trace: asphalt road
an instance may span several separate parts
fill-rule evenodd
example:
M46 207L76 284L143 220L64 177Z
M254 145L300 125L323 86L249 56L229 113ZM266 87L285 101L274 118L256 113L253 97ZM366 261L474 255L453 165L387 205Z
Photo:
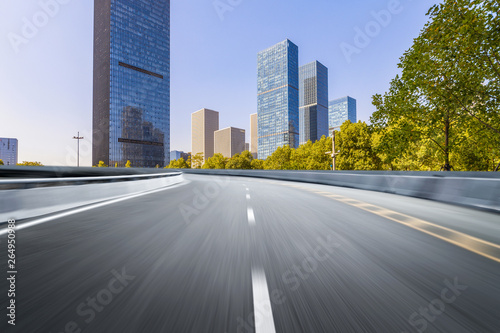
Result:
M161 191L58 218L16 231L16 326L7 324L7 281L3 277L0 286L2 315L0 332L93 332L255 332L259 333L284 332L500 332L500 245L500 215L451 205L381 193L318 185L239 178L187 175L183 184ZM2 272L7 272L7 237L4 232L0 237ZM17 221L18 226L31 221Z

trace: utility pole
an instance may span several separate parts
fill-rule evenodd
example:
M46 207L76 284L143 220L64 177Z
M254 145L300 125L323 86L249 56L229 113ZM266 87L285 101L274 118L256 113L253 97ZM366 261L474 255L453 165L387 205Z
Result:
M79 167L79 140L84 139L83 135L81 138L79 133L79 131L77 135L72 138L77 140L77 167Z
M335 130L333 130L332 135L332 151L330 152L326 152L326 154L331 154L332 162L332 170L335 171L336 169L336 155L338 155L338 152L336 152L335 143Z

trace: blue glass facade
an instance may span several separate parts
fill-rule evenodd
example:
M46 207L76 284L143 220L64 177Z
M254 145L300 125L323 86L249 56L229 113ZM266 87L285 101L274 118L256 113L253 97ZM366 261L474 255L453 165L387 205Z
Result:
M0 138L0 158L6 166L15 166L18 162L18 140L13 138Z
M349 120L353 123L357 123L356 99L347 96L329 102L329 121L330 135L333 129L339 130L341 125L346 121Z
M288 39L263 51L258 54L258 153L259 159L265 159L279 147L286 145L296 149L299 142L299 121L298 58L298 47Z
M181 158L182 158L186 161L188 160L189 156L189 154L182 151L178 151L174 150L170 152L170 161L177 160Z
M101 160L110 165L124 166L129 159L133 167L151 167L168 165L170 157L170 0L143 0L139 1L129 0L95 0L94 80L94 141L93 164L97 164Z
M299 67L299 126L300 130L299 139L300 144L303 144L310 140L314 142L318 140L323 136L328 136L328 69L318 61Z

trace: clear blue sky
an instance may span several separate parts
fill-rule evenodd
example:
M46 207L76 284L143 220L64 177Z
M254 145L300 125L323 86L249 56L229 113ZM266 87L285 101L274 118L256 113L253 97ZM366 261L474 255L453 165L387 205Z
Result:
M220 127L234 126L249 130L249 115L257 110L256 85L256 60L258 52L287 38L299 46L300 65L317 59L329 68L330 99L350 95L358 100L358 119L368 121L374 108L371 104L372 95L386 91L390 81L398 72L397 63L404 51L409 48L427 20L425 12L438 1L424 0L401 0L396 14L379 31L373 30L372 37L348 62L341 49L342 42L355 46L355 28L375 28L371 23L374 19L371 12L388 9L396 0L242 0L229 11L223 12L223 21L215 8L213 0L171 0L171 148L179 150L190 151L190 113L204 107L220 111ZM75 161L76 142L72 138L79 130L86 138L81 147L81 164L91 166L92 86L93 31L93 1L68 0L46 21L40 13L42 8L38 0L18 1L1 1L0 9L0 137L14 137L19 139L19 160L42 161L45 165L73 165ZM25 20L31 23L36 19L41 26L35 34L23 36L22 30ZM15 51L11 41L13 34L25 38Z

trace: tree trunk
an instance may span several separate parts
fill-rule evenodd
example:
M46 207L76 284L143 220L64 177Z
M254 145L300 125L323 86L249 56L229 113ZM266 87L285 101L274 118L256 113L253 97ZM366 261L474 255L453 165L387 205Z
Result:
M500 163L499 163L496 168L495 171L496 172L500 170Z
M450 127L450 123L448 115L447 116L445 120L445 145L444 149L445 155L445 165L443 166L443 170L446 171L451 171L452 166L451 168L449 157L450 153L449 145Z

